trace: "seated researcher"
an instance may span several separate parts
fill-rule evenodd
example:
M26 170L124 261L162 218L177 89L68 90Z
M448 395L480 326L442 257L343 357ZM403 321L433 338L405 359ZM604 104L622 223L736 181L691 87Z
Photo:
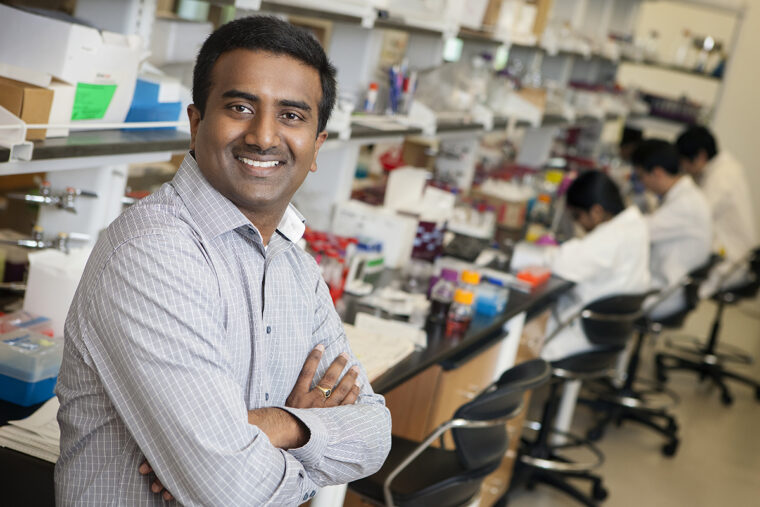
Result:
M710 130L702 126L695 126L686 129L675 142L681 158L681 168L693 177L701 188L710 206L713 225L713 252L721 254L724 260L713 269L709 278L700 288L700 294L704 297L708 297L721 287L728 287L741 284L746 279L748 271L747 264L733 271L731 266L739 261L759 244L749 183L741 163L725 150L719 150L717 142Z
M173 180L125 212L102 233L92 253L66 320L64 357L56 390L60 400L61 454L55 470L56 498L60 505L160 505L171 493L182 505L296 505L311 498L320 486L347 483L377 471L390 448L390 416L382 397L374 394L363 370L352 355L340 321L315 261L296 245L304 231L303 217L288 203L309 172L315 171L317 154L328 133L324 129L335 100L335 71L318 42L305 32L273 17L248 17L222 26L203 43L194 69L193 102L188 108L191 131L190 149ZM165 496L152 493L151 484L166 488ZM140 474L150 465L156 477Z
M632 155L632 160L638 179L661 200L659 207L646 217L651 244L650 255L650 270L652 278L652 289L667 290L676 286L685 275L707 262L711 254L712 228L709 204L689 174L679 173L679 155L674 146L663 140L652 139L642 142ZM645 306L661 301L650 312L651 317L658 318L674 314L686 307L682 288L664 299L654 296L646 302Z
M582 174L569 186L566 196L567 207L574 219L587 234L581 237L569 240L557 247L549 247L542 250L540 263L550 267L553 273L576 284L572 291L561 297L556 306L554 314L547 325L547 335L551 335L559 324L590 303L600 298L617 294L638 294L648 290L650 281L649 266L649 238L646 224L639 210L634 205L626 208L618 188L609 176L600 171L589 171ZM545 343L541 355L546 360L555 360L593 348L576 320ZM517 258L520 254L518 244Z

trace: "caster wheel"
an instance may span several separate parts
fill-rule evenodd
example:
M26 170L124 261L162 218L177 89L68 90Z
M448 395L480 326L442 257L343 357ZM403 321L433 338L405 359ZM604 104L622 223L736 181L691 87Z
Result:
M679 445L679 440L673 440L662 447L662 453L664 456L671 457L675 455L678 449Z
M525 489L529 491L534 491L536 487L536 483L533 481L528 481L525 485Z
M604 431L600 428L593 428L587 432L587 437L589 441L595 442L601 439L604 434Z
M679 429L678 425L675 421L671 420L668 424L667 428L667 432L674 434L676 434L677 433Z
M756 387L755 394L756 400L760 401L760 387L758 387L757 389Z
M726 406L731 406L733 402L733 398L730 394L724 393L721 396L721 402Z
M592 495L595 500L599 501L603 501L608 497L608 493L607 489L602 486L602 485L598 483L594 485L592 491Z
M664 371L663 371L659 368L657 368L656 373L656 379L659 384L665 384L668 380L668 378ZM664 385L663 385L659 387L664 387Z

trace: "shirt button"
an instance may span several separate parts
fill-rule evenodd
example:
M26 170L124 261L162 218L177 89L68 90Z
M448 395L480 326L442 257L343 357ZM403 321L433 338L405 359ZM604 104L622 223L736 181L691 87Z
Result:
M309 496L311 498L313 498L315 495L316 491L314 490L312 490Z
M268 401L269 399L269 393L265 393L265 401Z
M269 334L271 333L271 326L267 326L266 329L266 333Z
M309 498L309 497L308 493L304 495L303 500L303 501L307 501Z

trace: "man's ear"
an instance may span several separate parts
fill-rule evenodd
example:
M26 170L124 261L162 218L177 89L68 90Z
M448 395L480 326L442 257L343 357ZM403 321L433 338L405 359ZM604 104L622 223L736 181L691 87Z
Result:
M319 151L328 136L328 132L326 130L319 133L315 141L315 146L314 157L310 168L310 172L316 172L317 168L317 162L316 162Z
M194 104L190 104L187 108L188 120L189 118L191 137L190 150L195 150L195 142L198 129L199 125L201 121L201 112Z

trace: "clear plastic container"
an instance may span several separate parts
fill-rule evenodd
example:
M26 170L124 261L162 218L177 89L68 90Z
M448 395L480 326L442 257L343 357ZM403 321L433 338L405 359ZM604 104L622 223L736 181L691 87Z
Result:
M63 340L52 338L42 334L21 329L0 335L0 398L22 406L28 406L45 401L53 396L53 392L62 358Z
M448 314L446 325L446 336L449 338L459 338L465 335L473 316L473 308L474 296L473 292L461 289L457 289L454 295L454 299Z
M6 315L0 316L0 334L15 331L20 329L24 329L30 331L34 331L52 337L55 335L49 318L40 316L21 310Z

